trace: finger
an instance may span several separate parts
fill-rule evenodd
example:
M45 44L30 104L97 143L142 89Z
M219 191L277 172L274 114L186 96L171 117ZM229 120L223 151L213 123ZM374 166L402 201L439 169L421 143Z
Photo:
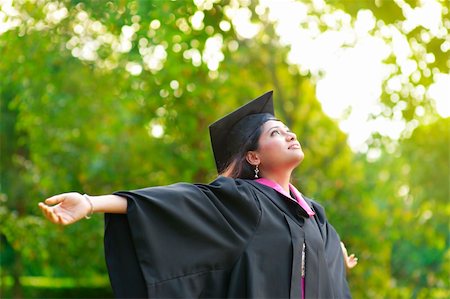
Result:
M42 208L41 209L44 215L49 221L53 222L53 221L49 207L48 207L44 205L40 207Z
M39 209L43 212L44 212L44 208L45 204L41 202L39 202L38 205Z
M48 205L54 205L63 202L65 199L65 194L59 194L46 199L45 202Z
M49 215L49 207L43 204L42 204L39 206L45 217L46 215L47 219Z
M58 216L58 223L62 225L68 225L69 223L68 221L64 219L59 215Z
M51 210L50 211L50 215L52 219L52 223L53 222L57 224L61 223L59 221L59 216L55 215L57 214L55 213Z
M48 206L42 202L39 202L38 206L43 213L45 214L47 210L49 207L50 206Z
M57 217L52 208L44 205L42 207L45 217L50 221L54 223L58 223L58 221Z
M45 204L41 203L39 203L38 206L41 211L46 218L47 214L46 216L47 212L46 214L46 208Z

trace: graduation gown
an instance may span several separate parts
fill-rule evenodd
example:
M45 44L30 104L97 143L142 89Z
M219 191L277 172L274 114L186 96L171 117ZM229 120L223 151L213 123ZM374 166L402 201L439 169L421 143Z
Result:
M305 265L306 298L350 298L345 268L338 235L326 218L322 207L311 199L304 198L316 214L310 218L298 204L271 188L253 181L220 177L208 185L182 183L161 187L154 187L131 191L123 191L115 193L128 199L127 214L105 214L105 253L110 280L115 296L121 298L301 298L302 261ZM305 244L305 260L301 260L303 244Z

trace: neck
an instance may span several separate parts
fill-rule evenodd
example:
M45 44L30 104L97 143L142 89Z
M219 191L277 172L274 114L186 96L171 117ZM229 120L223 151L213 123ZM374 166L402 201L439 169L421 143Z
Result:
M289 186L292 170L288 171L287 171L279 173L265 173L264 172L263 177L272 181L278 184L288 193L290 192Z

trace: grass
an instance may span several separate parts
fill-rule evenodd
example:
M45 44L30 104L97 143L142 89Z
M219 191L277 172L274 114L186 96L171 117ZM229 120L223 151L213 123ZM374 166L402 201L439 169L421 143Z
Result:
M108 277L102 276L97 277L83 278L78 279L70 278L37 277L22 277L21 282L23 290L23 298L114 298L109 282ZM2 282L3 294L0 294L0 298L12 298L14 297L12 289L13 281L11 277L5 277Z

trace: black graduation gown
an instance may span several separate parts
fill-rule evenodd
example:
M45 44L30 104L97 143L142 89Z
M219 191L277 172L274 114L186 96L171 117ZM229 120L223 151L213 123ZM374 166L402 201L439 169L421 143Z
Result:
M306 298L351 298L346 279L346 271L341 251L338 234L328 222L322 207L313 201L304 198L316 213L314 217L308 218L306 212L296 203L271 188L253 181L220 177L209 185L180 183L168 186L147 188L133 191L123 191L115 193L128 199L127 214L105 214L105 253L110 280L115 296L123 298L301 298L302 246L306 244Z

